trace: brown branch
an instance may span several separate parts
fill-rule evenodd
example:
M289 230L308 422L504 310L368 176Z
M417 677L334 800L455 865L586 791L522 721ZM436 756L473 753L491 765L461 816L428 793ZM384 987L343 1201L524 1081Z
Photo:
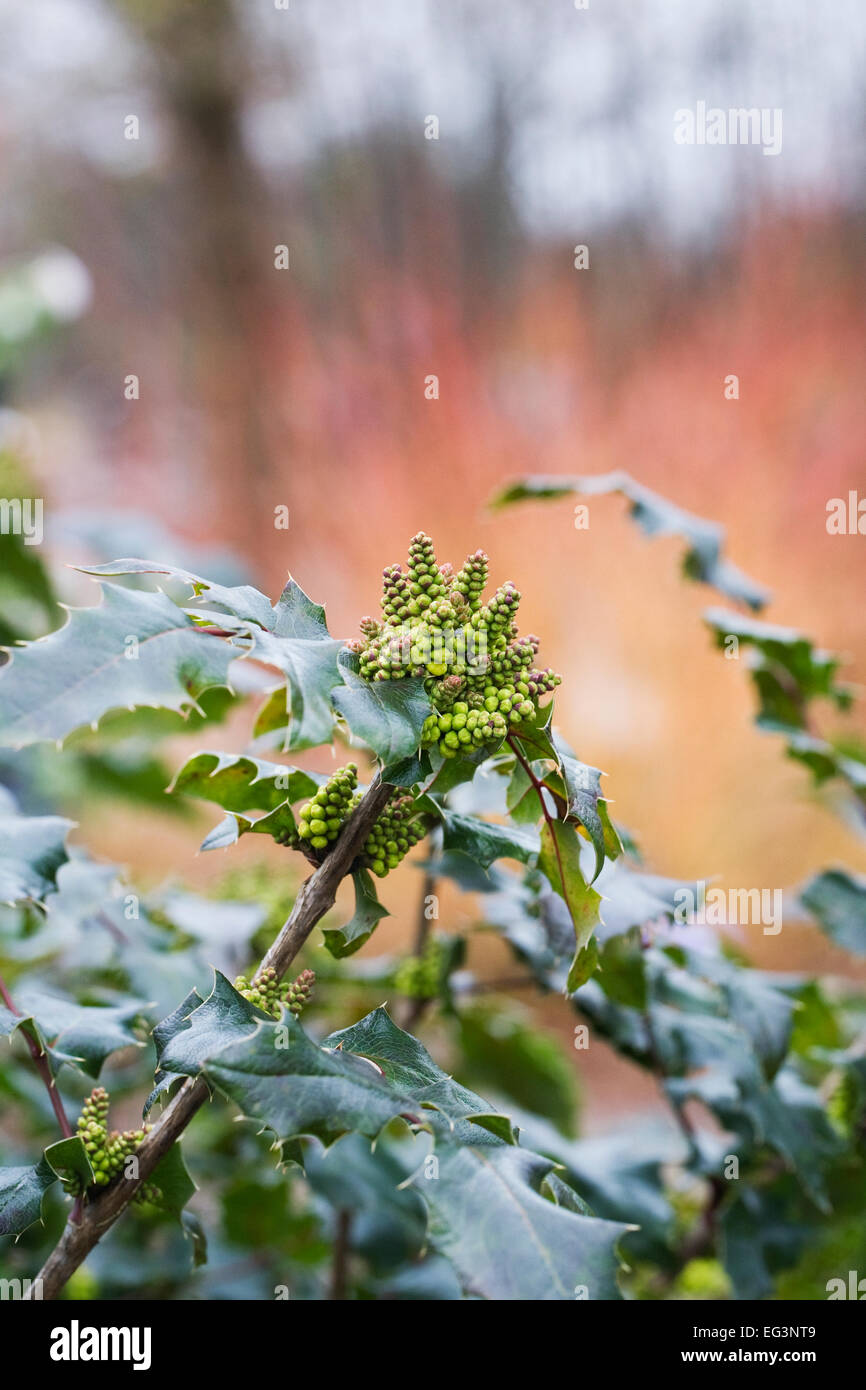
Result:
M55 1298L75 1270L125 1210L140 1187L171 1148L208 1097L208 1087L202 1078L186 1080L136 1151L138 1177L120 1179L88 1202L78 1223L68 1222L59 1241L31 1286L46 1300ZM339 884L349 872L371 828L392 795L394 789L376 778L348 821L323 864L302 885L286 923L258 968L272 967L280 978L286 971L319 920L333 906Z

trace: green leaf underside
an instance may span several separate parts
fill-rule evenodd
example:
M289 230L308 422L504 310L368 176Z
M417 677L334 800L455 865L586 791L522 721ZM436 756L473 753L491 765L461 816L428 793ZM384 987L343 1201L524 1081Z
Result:
M839 709L846 709L851 703L851 690L835 680L841 659L834 654L818 650L809 638L795 630L763 622L742 614L715 607L704 614L705 621L712 630L718 647L725 648L730 638L736 638L738 643L752 648L753 661L750 672L759 697L758 721L765 727L786 731L791 729L805 730L808 723L808 704L815 698L829 698Z
M585 881L580 864L580 841L573 827L569 824L557 821L546 821L541 832L541 848L538 865L553 888L566 904L575 932L575 956L568 976L567 989L572 993L594 971L596 961L594 953L587 950L594 930L600 919L601 896Z
M252 820L239 814L231 812L210 832L200 846L202 851L227 848L236 843L243 834L252 833L269 835L279 843L283 843L287 833L295 830L296 824L292 809L288 802L284 802L265 815Z
M54 889L57 872L68 861L65 840L74 823L60 817L52 816L29 817L10 815L0 815L0 902L8 904L29 900L40 902Z
M57 1180L57 1176L43 1156L36 1165L5 1168L0 1168L0 1235L18 1235L41 1218L42 1203L45 1191Z
M466 855L486 870L499 858L509 858L528 864L539 851L540 845L538 835L533 831L506 824L499 824L472 816L444 810L442 814L443 834L443 847L446 852L458 852Z
M228 686L228 665L238 653L220 639L203 633L162 593L131 590L104 583L101 607L70 610L67 625L45 638L13 651L11 663L0 674L0 746L19 747L42 740L61 741L76 729L97 723L110 709L152 706L178 711L196 704L197 697L210 686Z
M619 493L630 501L630 515L647 535L678 535L688 543L682 568L687 577L709 584L732 600L746 602L754 611L764 608L769 596L766 590L742 572L723 556L725 532L723 526L692 515L640 483L622 469L607 474L576 476L530 475L508 486L493 499L492 506L499 507L526 500L549 500L575 495L591 496Z
M622 845L610 821L605 800L601 795L600 779L604 775L601 771L578 760L569 745L561 736L554 734L553 739L559 762L562 781L558 786L554 775L544 779L549 787L558 792L564 783L568 818L578 821L584 828L595 850L596 860L594 878L598 876L606 858L615 860L622 851Z
M292 638L259 631L256 635L253 653L255 658L283 673L287 682L287 706L289 722L284 746L285 750L300 750L331 741L335 717L330 695L341 682L341 674L338 667L338 656L343 644L339 640L327 638Z
M92 1167L82 1139L76 1134L48 1146L45 1150L44 1158L61 1182L77 1177L84 1189L92 1185L94 1176Z
M817 920L822 930L840 947L859 956L866 956L866 881L841 870L831 870L815 875L807 884L801 894L801 902Z
M353 872L352 877L355 893L355 911L351 919L341 927L323 929L324 944L332 956L338 959L352 955L367 942L381 919L391 914L378 899L373 879L367 870L360 869Z
M323 775L308 772L282 764L234 754L205 751L193 756L177 771L170 791L213 802L232 812L245 812L251 810L272 811L282 804L313 796L326 779Z
M343 685L333 691L333 702L354 736L364 742L386 765L410 758L417 754L421 741L422 725L433 709L420 677L370 683L357 674L357 658L344 652L340 662Z
M430 1242L453 1263L466 1290L494 1300L566 1301L577 1298L618 1299L616 1243L627 1231L626 1225L578 1214L541 1196L539 1188L551 1170L551 1161L529 1151L509 1146L482 1149L447 1146L440 1155L439 1176L435 1180L416 1175L414 1185L430 1205Z
M197 1076L205 1061L224 1046L253 1032L257 1023L268 1017L244 998L219 971L215 971L212 993L200 1004L195 1006L195 991L184 1001L192 1006L186 1014L177 1011L156 1028L154 1035L160 1072Z

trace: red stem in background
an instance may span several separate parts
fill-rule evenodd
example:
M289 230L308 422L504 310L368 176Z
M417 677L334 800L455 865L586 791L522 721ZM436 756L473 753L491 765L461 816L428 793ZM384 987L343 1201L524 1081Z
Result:
M47 1059L34 1038L28 1033L22 1030L35 1067L47 1090L63 1136L68 1139L74 1135L68 1120ZM15 1005L1 976L0 979L0 995L9 1011L19 1018L24 1017Z

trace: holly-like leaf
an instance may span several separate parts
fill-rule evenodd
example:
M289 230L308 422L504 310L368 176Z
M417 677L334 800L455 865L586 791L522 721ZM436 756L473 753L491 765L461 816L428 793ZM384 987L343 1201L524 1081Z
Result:
M238 653L222 640L198 631L193 622L162 593L138 591L104 583L101 607L70 610L67 625L45 638L13 651L12 662L0 672L0 745L17 748L41 740L62 741L70 732L87 725L95 726L107 711L121 707L154 706L177 711L195 705L199 695L211 686L228 686L228 665Z
M227 848L236 843L241 836L248 833L267 834L279 844L284 845L295 839L296 825L292 807L285 801L262 817L253 819L231 812L206 836L200 847L202 851Z
M593 882L598 876L606 858L615 860L622 851L622 846L609 818L606 803L601 794L600 779L604 774L598 769L580 762L562 736L554 735L554 743L558 755L562 784L556 774L549 774L544 782L555 791L565 790L566 818L575 820L584 828L595 850L596 860Z
M206 1066L204 1076L239 1105L243 1113L271 1129L281 1141L298 1134L312 1134L328 1144L350 1130L373 1139L396 1113L419 1119L423 1113L436 1136L437 1180L416 1176L414 1184L431 1209L431 1242L453 1261L466 1288L491 1298L575 1298L577 1285L585 1285L590 1297L617 1297L615 1243L626 1227L578 1216L546 1199L539 1190L552 1162L517 1147L506 1117L491 1114L480 1099L445 1075L417 1040L398 1029L381 1009L334 1035L318 1048L290 1016L280 1025L262 1025L254 1035L217 1053Z
M239 619L271 630L275 621L275 612L266 596L251 586L247 585L229 587L209 581L182 568L142 559L127 558L96 566L76 566L81 572L96 576L115 577L143 574L160 574L190 586L196 598L202 598Z
M725 650L733 638L738 644L752 648L752 662L749 669L759 698L758 724L775 731L805 730L808 722L808 705L815 698L827 698L843 711L851 705L852 695L850 688L837 682L836 675L841 661L837 655L817 649L809 638L795 630L771 624L731 611L715 608L705 612L705 620L713 632L717 646Z
M131 1000L119 1005L83 1005L47 990L38 985L25 981L16 987L16 1004L23 1017L33 1019L51 1045L52 1055L67 1061L74 1061L89 1076L97 1078L107 1057L119 1049L144 1045L133 1029L146 1012L148 1006L139 1000Z
M541 847L538 866L567 907L575 933L575 953L566 986L569 993L573 992L592 974L597 962L597 956L588 949L594 930L600 919L601 896L586 882L580 865L580 841L572 825L558 821L546 821L542 830Z
M746 602L754 611L763 608L769 597L766 590L732 564L723 555L726 533L721 525L692 515L635 480L622 469L607 474L576 476L534 475L515 481L493 499L492 506L499 507L526 500L548 500L571 496L594 496L618 492L630 501L629 514L647 535L678 535L688 543L682 566L686 577L711 585L732 600Z
M431 1208L430 1242L454 1264L465 1290L491 1300L572 1301L578 1299L618 1299L616 1242L630 1229L622 1224L580 1215L541 1196L541 1188L553 1166L550 1160L518 1147L494 1144L488 1147L444 1145L438 1151L438 1176L433 1180L421 1174L413 1182Z
M327 1143L352 1130L373 1138L397 1115L414 1107L413 1098L390 1085L377 1066L346 1051L317 1046L304 1032L296 1020L288 1015L281 1025L263 1025L252 1036L214 1051L202 1072L208 1081L237 1103L243 1114L269 1127L280 1140L309 1133Z
M488 821L472 816L458 814L447 809L442 812L443 836L443 847L446 852L460 852L487 871L496 859L511 858L527 864L539 852L541 842L534 831Z
M184 1208L197 1191L196 1186L189 1174L184 1161L180 1143L175 1142L154 1169L147 1181L160 1189L161 1196L158 1203L160 1207L180 1219Z
M41 1219L42 1203L45 1191L57 1180L57 1176L43 1156L36 1165L0 1168L0 1235L18 1235L35 1222Z
M733 1006L730 999L736 986L733 971L728 982L725 961L689 950L686 970L666 952L651 948L641 954L647 974L647 999L642 1009L622 1005L604 993L609 984L605 970L576 993L574 1004L620 1051L665 1074L665 1088L677 1106L692 1097L702 1100L725 1128L736 1133L741 1160L765 1145L778 1153L819 1208L826 1209L826 1164L840 1150L817 1091L802 1081L787 1062L779 1066L779 1052L790 1025L790 1001L784 996L775 1004L766 995L773 987L771 978L760 973L748 1001L749 986L744 986Z
M181 1018L176 1013L159 1025L154 1035L160 1072L196 1076L209 1057L234 1040L246 1038L267 1015L246 1000L219 971L214 971L214 985L210 995ZM195 1002L190 995L186 1002Z
M68 860L65 842L73 823L57 816L26 817L11 815L0 815L0 902L10 905L27 900L41 902L55 887L56 876L59 870Z
M331 741L335 717L330 695L343 680L337 662L343 643L327 636L294 638L258 631L255 637L254 652L255 658L282 672L287 680L286 702L289 721L284 746L285 750L300 750Z
M592 1214L611 1220L636 1223L639 1228L628 1235L625 1248L636 1255L656 1259L663 1256L675 1228L674 1210L667 1194L663 1170L666 1166L682 1162L687 1155L687 1147L680 1136L655 1127L630 1126L627 1130L574 1141L567 1140L550 1126L533 1117L527 1117L524 1139L535 1149L563 1165L563 1174L589 1204Z
M422 725L433 709L420 677L369 683L357 673L358 659L354 654L343 651L340 666L344 684L333 691L333 703L355 737L363 741L381 760L386 767L416 755L420 747Z
M92 1186L94 1179L94 1172L82 1138L76 1134L56 1142L45 1149L44 1158L58 1178L65 1183L75 1180L83 1189Z
M818 922L821 928L838 946L859 956L866 956L866 881L842 870L832 870L815 875L806 885L801 894L802 903Z
M279 637L311 640L329 640L325 608L311 600L301 587L294 579L290 579L274 607L274 616L271 630Z
M152 1034L157 1057L161 1059L171 1039L179 1032L187 1028L187 1021L192 1013L201 1006L204 1001L196 989L191 989L180 1006L154 1026ZM164 1068L160 1062L157 1067L155 1077L155 1084L143 1107L143 1114L145 1118L155 1102L177 1082L184 1080L184 1073L172 1072Z
M232 812L244 812L250 810L272 811L285 802L292 803L304 797L311 797L325 781L325 777L285 765L234 754L203 752L192 756L178 771L169 790L213 802Z
M323 929L324 943L331 955L338 959L352 955L367 942L381 919L390 914L378 899L373 879L366 869L358 869L352 875L355 892L355 911L350 921L340 927Z

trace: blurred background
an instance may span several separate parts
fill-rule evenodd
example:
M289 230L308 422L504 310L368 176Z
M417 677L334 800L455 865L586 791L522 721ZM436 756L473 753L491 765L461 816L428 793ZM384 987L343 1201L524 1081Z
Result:
M209 574L244 576L275 596L289 572L327 609L332 633L348 637L378 601L381 567L402 558L415 530L430 531L442 560L487 548L495 584L512 577L523 591L523 628L543 634L542 657L566 676L557 698L558 721L583 760L605 769L615 818L634 832L653 871L740 887L788 888L828 863L866 869L866 851L774 739L755 731L747 673L713 651L700 614L717 596L679 578L680 542L641 536L618 497L592 499L589 530L576 530L570 501L489 512L488 498L515 474L627 471L687 509L725 524L731 558L774 592L766 615L845 653L850 680L866 678L866 540L826 533L826 501L866 487L864 462L866 10L858 1L611 0L580 10L569 0L285 0L43 0L35 7L0 0L4 55L0 117L0 445L7 470L45 500L46 549L55 565L143 554ZM76 805L81 839L150 884L172 874L201 887L226 870L222 854L194 858L202 829L151 810L93 807ZM767 158L759 146L682 146L673 141L674 111L697 104L783 110L782 152ZM654 1087L600 1049L579 1056L589 1128L608 1123ZM774 969L851 970L827 941L792 922L779 937L742 934L751 958ZM393 914L376 936L383 950L406 941L419 883L409 868L388 885ZM57 593L68 603L94 602L93 584L60 567ZM210 737L210 746L244 749L250 720L246 711ZM573 1020L563 1000L541 1006L546 1024L568 1038ZM471 900L446 899L442 920L472 918ZM57 620L38 613L22 625L28 636ZM175 739L174 763L202 739ZM728 375L739 376L739 399L725 399ZM575 246L587 247L589 266L575 268ZM866 734L855 712L847 734Z

